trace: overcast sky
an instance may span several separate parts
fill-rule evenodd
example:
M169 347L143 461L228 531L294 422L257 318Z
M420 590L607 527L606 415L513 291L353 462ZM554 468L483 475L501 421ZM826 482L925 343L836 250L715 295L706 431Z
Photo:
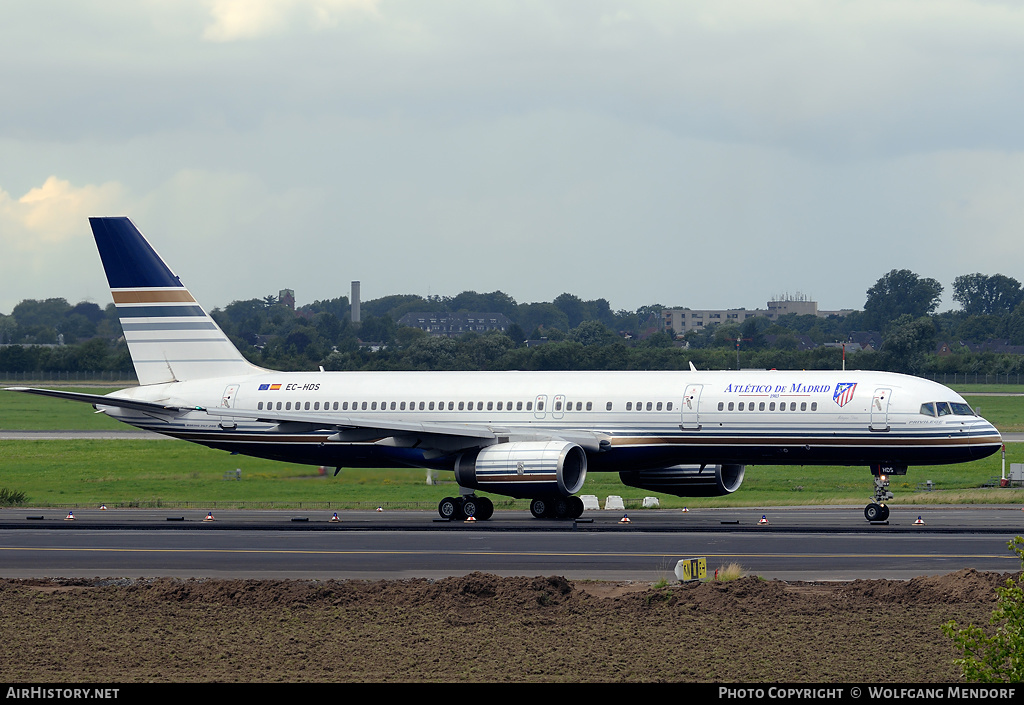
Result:
M299 304L348 294L350 280L361 279L363 300L396 293L434 294L502 290L520 302L549 301L563 292L608 300L615 311L654 303L695 308L762 307L772 295L807 293L826 309L863 307L866 290L888 270L905 268L943 283L947 310L954 276L976 272L1024 277L1024 4L966 0L738 1L465 0L7 0L0 28L0 314L27 297L111 302L86 217L128 214L207 309L292 288Z

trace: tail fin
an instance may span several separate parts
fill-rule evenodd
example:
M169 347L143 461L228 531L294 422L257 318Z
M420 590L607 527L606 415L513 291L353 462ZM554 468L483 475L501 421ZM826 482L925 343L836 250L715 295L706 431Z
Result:
M213 320L201 307L127 217L89 218L97 246L140 384L151 384L256 373L261 370L247 361Z

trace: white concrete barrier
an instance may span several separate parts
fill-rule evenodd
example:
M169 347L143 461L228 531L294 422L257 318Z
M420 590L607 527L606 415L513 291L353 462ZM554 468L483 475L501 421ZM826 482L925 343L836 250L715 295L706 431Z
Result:
M611 495L606 498L604 510L624 510L625 508L621 496Z
M598 497L595 495L581 495L580 498L583 502L585 510L600 510L600 503Z
M660 503L658 497L644 497L642 504L643 508L660 508Z

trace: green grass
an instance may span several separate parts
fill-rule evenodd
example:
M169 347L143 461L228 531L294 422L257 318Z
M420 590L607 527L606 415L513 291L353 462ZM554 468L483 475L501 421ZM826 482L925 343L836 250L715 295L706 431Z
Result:
M143 440L133 441L78 440L60 441L17 441L0 443L0 487L26 493L29 506L98 505L207 505L227 503L254 506L272 501L277 507L326 502L337 508L382 504L432 507L445 495L458 493L450 473L440 473L441 486L425 485L425 471L413 469L344 470L335 478L332 470L322 477L314 467L237 456L180 441ZM733 496L710 498L681 498L658 494L662 508L865 504L873 486L867 468L853 467L748 466L743 488ZM896 504L944 502L967 503L1024 503L1024 490L978 489L983 483L1000 474L999 455L975 462L957 465L912 468L907 476L891 478ZM613 495L636 500L652 493L624 486L614 473L590 473L580 494ZM1024 462L1024 445L1010 444L1007 462ZM918 492L915 485L931 479L937 491ZM510 506L502 496L490 496L499 509ZM232 474L241 467L243 480L224 479L225 473Z
M126 425L103 414L97 413L87 404L23 393L0 390L0 429L5 430L126 430ZM107 394L115 390L111 388L65 388L53 387L61 390L92 394Z
M973 396L969 394L963 394L965 400L979 413L992 423L1002 432L1024 432L1024 397L1008 396Z

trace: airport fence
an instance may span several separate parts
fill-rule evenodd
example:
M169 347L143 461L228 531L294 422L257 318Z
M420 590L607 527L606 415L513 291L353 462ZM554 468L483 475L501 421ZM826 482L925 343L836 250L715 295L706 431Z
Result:
M55 371L45 370L28 372L0 371L0 380L6 383L48 383L100 384L121 383L128 385L138 384L135 372L117 371Z
M1019 385L1024 384L1024 377L1019 373L934 373L918 375L947 386L960 384L1013 385Z

